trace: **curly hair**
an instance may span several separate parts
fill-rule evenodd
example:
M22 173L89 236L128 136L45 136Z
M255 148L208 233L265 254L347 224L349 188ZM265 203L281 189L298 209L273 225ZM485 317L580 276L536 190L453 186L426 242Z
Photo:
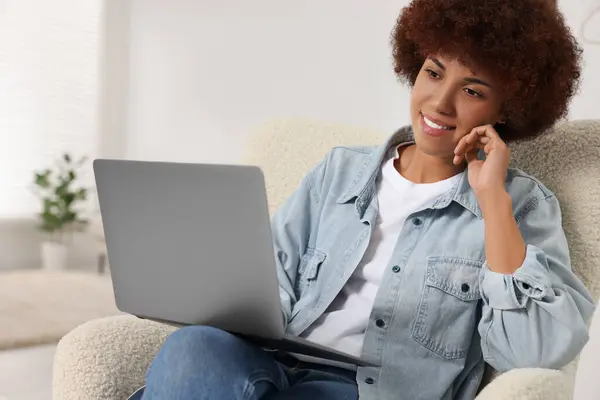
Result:
M427 56L431 54L445 55L456 59L465 65L481 68L494 76L501 86L500 90L504 95L503 112L506 117L506 123L498 126L498 131L505 142L533 138L545 131L567 115L569 102L578 89L581 72L581 60L582 50L554 3L548 0L414 0L400 13L391 36L394 70L401 81L412 87Z

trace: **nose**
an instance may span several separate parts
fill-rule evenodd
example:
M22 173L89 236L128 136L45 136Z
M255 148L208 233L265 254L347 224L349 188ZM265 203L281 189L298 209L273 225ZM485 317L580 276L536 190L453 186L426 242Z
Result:
M454 102L454 94L452 89L447 85L439 85L432 98L435 111L441 114L446 115L453 115L455 111Z

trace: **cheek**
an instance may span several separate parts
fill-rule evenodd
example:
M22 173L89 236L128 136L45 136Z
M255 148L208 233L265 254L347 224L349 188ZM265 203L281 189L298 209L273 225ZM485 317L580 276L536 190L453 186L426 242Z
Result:
M459 121L461 125L470 131L472 128L483 125L496 123L498 113L496 104L490 101L482 100L476 100L464 97L457 103L457 113L459 117Z
M465 136L470 132L472 128L470 129L458 129L452 137L452 142L454 146L455 148L456 146L464 136Z
M415 86L411 92L410 102L411 110L413 113L417 113L421 108L426 96L423 90L420 86L415 85Z

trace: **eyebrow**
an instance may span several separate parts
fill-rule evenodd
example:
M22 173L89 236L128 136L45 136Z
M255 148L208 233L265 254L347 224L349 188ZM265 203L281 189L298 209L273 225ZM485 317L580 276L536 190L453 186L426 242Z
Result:
M473 77L469 78L465 78L464 81L468 83L475 84L479 84L487 87L492 88L492 86L484 81L481 80L477 78L471 78ZM437 58L433 57L429 57L430 60L434 63L441 69L445 72L446 68Z
M491 88L493 87L489 84L479 79L475 78L465 78L464 81L468 83L477 84L479 84Z
M445 67L437 58L433 57L429 57L430 60L435 63L438 67L444 71L447 69Z

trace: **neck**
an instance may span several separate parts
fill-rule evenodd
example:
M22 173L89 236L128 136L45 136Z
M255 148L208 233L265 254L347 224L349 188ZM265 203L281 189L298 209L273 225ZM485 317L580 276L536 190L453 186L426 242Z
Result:
M416 183L433 183L447 179L463 171L465 168L464 164L458 165L453 165L453 155L446 158L433 156L425 154L419 151L415 144L399 149L400 158L395 162L396 170L405 178L410 181Z

